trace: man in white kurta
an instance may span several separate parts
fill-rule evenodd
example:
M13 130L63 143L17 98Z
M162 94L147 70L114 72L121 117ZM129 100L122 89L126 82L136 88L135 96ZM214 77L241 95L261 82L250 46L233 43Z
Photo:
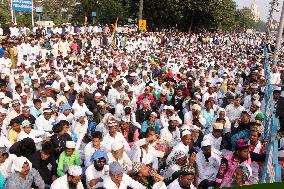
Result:
M68 181L75 185L76 185L76 189L84 189L84 187L81 181L82 171L81 167L79 166L70 166L67 172L67 174L63 176L56 179L52 184L50 189L70 189ZM77 181L79 177L80 178L79 182L75 183L74 184L75 177Z
M121 165L117 162L112 162L109 167L110 173L110 175L105 178L103 183L103 187L107 189L127 189L127 187L130 187L136 189L146 189L146 187L141 184L133 179L131 177L124 173L124 171ZM119 177L119 179L115 179L115 177Z
M211 141L209 140L203 140L201 144L201 151L198 152L196 156L196 161L199 174L198 181L198 183L206 179L210 181L215 181L220 165L221 161L221 152L220 152L212 147L211 146Z

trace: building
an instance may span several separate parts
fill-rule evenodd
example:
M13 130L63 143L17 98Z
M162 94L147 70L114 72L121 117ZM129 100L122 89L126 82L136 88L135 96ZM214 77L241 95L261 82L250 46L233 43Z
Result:
M257 5L256 0L253 0L253 2L251 6L251 10L254 21L258 21L260 18L260 13Z

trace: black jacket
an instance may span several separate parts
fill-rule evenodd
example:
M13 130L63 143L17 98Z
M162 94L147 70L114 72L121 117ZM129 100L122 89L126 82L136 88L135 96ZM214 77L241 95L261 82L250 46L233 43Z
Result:
M56 161L53 155L52 155L46 160L42 160L41 158L40 151L37 151L28 158L32 164L32 167L36 169L39 173L43 179L46 184L52 184L52 176L55 175L56 175L57 167ZM48 164L51 164L52 168L51 171L47 168Z

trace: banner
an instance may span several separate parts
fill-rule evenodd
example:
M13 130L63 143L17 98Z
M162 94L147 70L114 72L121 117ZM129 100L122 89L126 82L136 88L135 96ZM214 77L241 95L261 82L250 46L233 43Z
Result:
M12 9L16 11L31 12L32 12L33 4L32 0L12 0Z
M140 31L145 30L146 30L146 20L139 20L138 25L138 27Z

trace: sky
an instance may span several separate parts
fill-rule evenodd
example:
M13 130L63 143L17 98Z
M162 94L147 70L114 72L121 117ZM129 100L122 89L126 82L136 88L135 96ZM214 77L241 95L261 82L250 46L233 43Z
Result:
M264 21L267 21L268 16L269 12L270 4L268 3L272 0L257 0L258 10L259 8L260 14L260 19ZM253 1L254 0L234 0L237 4L239 9L245 6L250 8ZM278 22L280 19L280 14L282 13L278 12L280 13L274 13L274 20L275 18ZM281 4L277 7L281 12L282 8L282 3L280 3ZM278 0L278 2L283 2L283 0Z

